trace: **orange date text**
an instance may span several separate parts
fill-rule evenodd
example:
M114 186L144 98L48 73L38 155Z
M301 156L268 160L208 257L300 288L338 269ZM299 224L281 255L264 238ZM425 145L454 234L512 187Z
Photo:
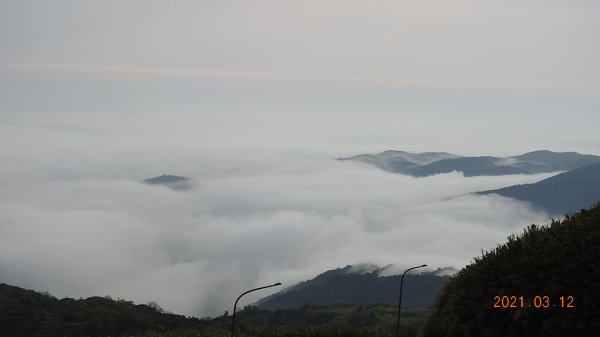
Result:
M494 296L493 303L493 308L499 309L522 308L549 309L552 308L574 308L574 296L562 296L554 298L546 295L539 295L527 300L524 296Z

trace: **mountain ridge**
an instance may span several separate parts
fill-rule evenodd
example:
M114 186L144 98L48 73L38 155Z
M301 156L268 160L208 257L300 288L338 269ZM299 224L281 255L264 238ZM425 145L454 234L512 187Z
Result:
M498 189L478 192L474 194L483 195L495 194L507 197L530 203L535 208L543 210L552 216L560 216L570 212L580 211L580 209L590 207L600 200L600 163L596 163L559 174L532 184L524 184L511 186Z
M466 176L490 176L516 174L530 174L566 171L600 162L600 156L585 154L580 154L576 152L555 152L547 150L538 150L510 157L479 156L461 156L444 152L431 152L415 153L393 150L388 150L377 154L361 154L350 157L335 159L342 161L357 161L373 165L385 171L420 177L457 171L461 172Z
M261 299L255 303L258 308L272 310L297 308L306 305L354 304L382 304L397 305L401 275L380 276L385 269L374 266L374 269L356 272L356 266L349 265L345 267L326 271L308 280L299 283L274 294ZM449 277L448 275L438 275L442 269L431 272L418 274L407 274L404 282L405 292L403 298L403 306L412 307L426 307L432 305L438 293Z

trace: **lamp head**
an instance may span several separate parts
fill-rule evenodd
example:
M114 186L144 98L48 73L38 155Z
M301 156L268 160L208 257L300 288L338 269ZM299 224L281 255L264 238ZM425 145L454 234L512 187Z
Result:
M274 286L278 286L282 284L279 282L276 283L272 285Z

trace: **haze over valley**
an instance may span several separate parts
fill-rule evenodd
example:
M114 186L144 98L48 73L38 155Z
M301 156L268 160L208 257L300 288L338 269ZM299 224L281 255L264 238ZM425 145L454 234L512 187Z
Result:
M242 288L277 280L288 286L313 277L325 271L350 264L371 263L382 265L394 264L399 269L416 261L426 261L432 269L464 266L485 247L489 248L530 223L543 223L549 219L547 214L535 211L518 201L492 195L479 197L468 193L542 180L553 174L465 177L458 172L419 178L390 173L358 164L337 161L293 158L287 156L283 162L257 160L231 170L185 173L197 183L192 189L176 190L158 185L142 184L140 178L131 179L91 176L40 182L30 181L11 182L3 189L1 265L6 283L47 291L57 296L81 297L95 295L128 298L143 304L154 300L170 311L199 316L219 315L230 307L231 294ZM246 299L248 304L263 295Z

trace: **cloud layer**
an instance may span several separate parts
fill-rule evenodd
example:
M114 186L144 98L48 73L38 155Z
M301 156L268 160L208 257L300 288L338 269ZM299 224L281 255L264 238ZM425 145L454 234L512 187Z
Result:
M250 287L279 281L288 286L328 269L358 263L394 264L400 266L427 263L433 268L449 266L460 267L467 263L483 249L491 248L529 223L546 221L545 215L534 213L522 204L494 196L472 196L450 197L473 191L538 180L546 176L518 176L465 178L455 173L420 179L386 173L360 164L330 161L297 160L271 164L264 168L216 175L198 174L194 178L199 184L195 190L179 192L158 186L148 186L132 180L87 178L15 184L2 190L0 216L0 273L2 281L41 290L48 290L57 296L111 295L141 302L155 301L173 312L202 316L219 314L229 309L236 294ZM249 302L266 294L260 294L245 301Z

